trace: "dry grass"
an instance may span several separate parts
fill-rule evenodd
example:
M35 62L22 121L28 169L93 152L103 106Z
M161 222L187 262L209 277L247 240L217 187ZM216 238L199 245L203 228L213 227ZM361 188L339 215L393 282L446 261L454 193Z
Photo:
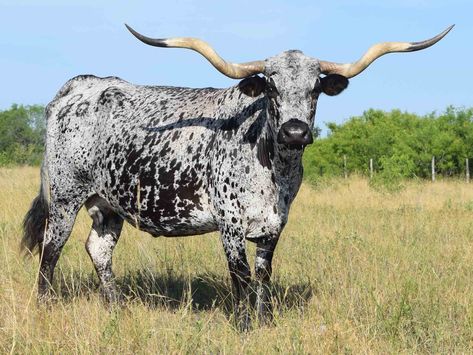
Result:
M461 182L409 183L403 192L395 194L382 194L369 188L365 179L358 178L335 182L317 190L303 186L293 207L274 260L275 325L258 328L246 334L240 334L233 328L228 311L230 282L220 242L216 234L192 238L154 239L129 227L125 228L115 253L114 268L121 286L128 299L124 307L109 309L100 300L95 273L83 246L92 221L83 213L79 216L73 233L62 254L56 273L56 285L60 300L49 307L37 306L35 300L36 259L22 259L18 253L22 219L38 187L39 172L31 167L0 170L0 344L1 353L246 353L469 353L473 347L473 188ZM255 248L250 245L250 260Z

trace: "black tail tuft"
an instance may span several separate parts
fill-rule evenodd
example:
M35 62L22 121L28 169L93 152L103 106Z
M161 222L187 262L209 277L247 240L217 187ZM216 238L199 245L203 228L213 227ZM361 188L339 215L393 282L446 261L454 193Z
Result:
M23 237L21 243L21 249L33 253L38 249L38 252L42 252L40 247L43 240L49 210L47 201L46 201L42 191L40 191L39 195L34 199L30 209L25 216L23 223Z

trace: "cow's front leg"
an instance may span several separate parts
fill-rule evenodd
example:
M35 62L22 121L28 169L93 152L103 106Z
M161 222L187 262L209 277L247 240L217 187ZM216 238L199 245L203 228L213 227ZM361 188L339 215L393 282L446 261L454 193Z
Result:
M258 317L258 321L263 324L272 322L272 308L270 286L270 281L272 270L272 266L271 266L273 255L278 239L276 238L271 238L257 243L256 257L255 262L255 272L257 281L256 300L256 310Z
M230 227L222 231L222 239L225 252L228 261L229 269L232 281L234 300L234 314L237 325L242 331L246 331L250 329L249 298L248 290L251 279L251 274L246 255L245 240L242 234Z

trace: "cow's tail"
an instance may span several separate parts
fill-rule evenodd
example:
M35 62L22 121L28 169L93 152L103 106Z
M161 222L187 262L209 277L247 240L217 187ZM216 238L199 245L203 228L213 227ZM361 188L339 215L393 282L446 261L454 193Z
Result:
M21 242L21 249L28 254L37 252L41 253L41 247L43 240L49 214L49 181L46 166L46 160L45 158L41 170L41 185L39 193L33 201L29 210L24 218L23 225L23 236Z

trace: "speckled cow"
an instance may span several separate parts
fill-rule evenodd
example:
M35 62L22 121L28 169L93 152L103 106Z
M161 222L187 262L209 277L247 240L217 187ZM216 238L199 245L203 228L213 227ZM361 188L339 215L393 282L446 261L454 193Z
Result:
M89 75L77 76L66 83L46 109L47 121L46 151L41 171L41 189L25 218L22 245L30 251L40 250L41 260L38 293L40 300L48 296L55 266L61 251L69 236L79 209L85 205L93 223L86 246L107 297L111 302L119 298L112 271L112 252L118 240L124 220L154 236L184 236L220 231L234 289L236 315L244 329L249 325L247 288L250 281L250 270L245 251L245 240L257 243L255 272L258 284L256 306L258 315L263 320L270 318L271 310L268 286L271 274L271 262L278 239L287 221L290 206L300 187L303 171L301 160L305 145L312 143L312 128L319 94L336 95L348 86L348 80L362 71L377 58L386 53L413 51L429 47L444 37L451 27L430 40L414 43L389 42L373 45L359 61L352 64L339 64L313 59L296 50L287 51L266 60L240 64L226 63L206 42L191 38L151 39L128 28L140 40L152 46L190 48L203 55L222 73L232 78L244 79L235 86L225 89L206 88L202 89L135 85L115 77L100 78Z

